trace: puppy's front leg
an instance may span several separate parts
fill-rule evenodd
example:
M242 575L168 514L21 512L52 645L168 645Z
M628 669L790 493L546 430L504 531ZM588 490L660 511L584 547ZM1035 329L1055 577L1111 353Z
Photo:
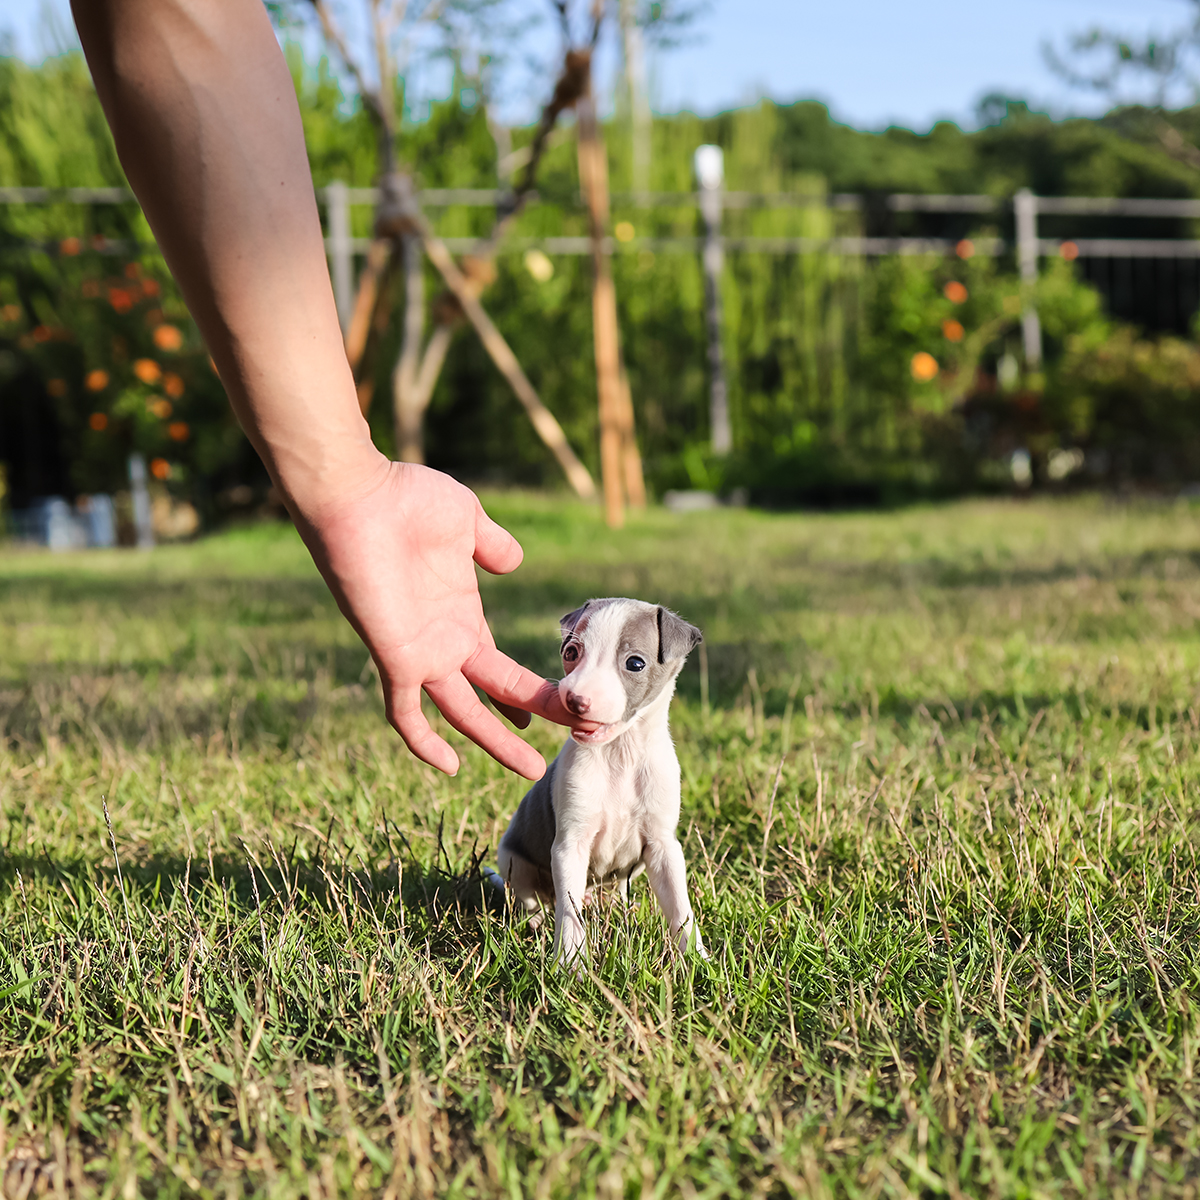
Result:
M581 966L581 956L586 953L586 935L582 920L582 908L587 885L587 873L590 851L588 846L568 841L560 836L554 842L551 854L552 871L555 893L555 926L554 951L565 965Z
M649 882L658 900L676 943L681 950L694 949L703 959L708 957L688 898L686 880L686 866L682 848L677 839L671 838L647 844L643 854Z

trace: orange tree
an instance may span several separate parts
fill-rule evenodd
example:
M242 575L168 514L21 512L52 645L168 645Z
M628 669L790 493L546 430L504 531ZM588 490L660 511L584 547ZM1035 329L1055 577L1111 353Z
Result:
M102 238L89 244L71 236L58 244L55 253L34 253L0 282L0 342L5 345L9 374L33 369L52 403L72 484L80 492L116 491L126 484L128 455L135 451L147 456L153 476L203 500L207 482L242 464L246 447L207 354L161 261L116 257Z

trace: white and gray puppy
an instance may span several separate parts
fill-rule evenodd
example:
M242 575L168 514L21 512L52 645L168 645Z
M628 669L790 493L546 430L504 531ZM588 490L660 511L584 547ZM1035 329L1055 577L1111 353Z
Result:
M555 904L555 950L567 964L587 948L581 910L591 886L617 883L626 899L630 880L645 869L678 946L706 956L688 897L684 856L676 834L680 813L680 770L668 726L668 711L678 675L690 650L703 639L700 631L665 608L630 598L593 599L561 619L564 672L558 690L567 709L599 725L593 732L574 731L546 773L525 796L502 839L498 852L499 875L527 911L536 912L544 901Z

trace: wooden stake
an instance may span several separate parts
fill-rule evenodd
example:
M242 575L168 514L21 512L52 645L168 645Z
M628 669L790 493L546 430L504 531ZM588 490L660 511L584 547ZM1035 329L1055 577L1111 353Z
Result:
M393 252L393 243L391 239L376 239L370 245L359 281L353 309L345 339L347 355L352 369L357 372L363 356L384 273Z
M397 255L392 253L389 243L389 254L381 271L374 272L366 287L374 294L374 305L365 324L365 332L361 336L362 347L355 359L349 359L356 378L356 391L360 409L364 417L368 415L373 397L375 382L370 364L372 348L386 332L390 320L392 304L392 282L397 263Z

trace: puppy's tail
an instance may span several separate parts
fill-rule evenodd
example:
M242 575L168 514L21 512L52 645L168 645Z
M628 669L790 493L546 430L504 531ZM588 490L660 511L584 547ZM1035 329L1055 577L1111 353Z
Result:
M506 887L505 881L499 873L492 868L486 866L481 868L481 876L500 892L504 891Z

